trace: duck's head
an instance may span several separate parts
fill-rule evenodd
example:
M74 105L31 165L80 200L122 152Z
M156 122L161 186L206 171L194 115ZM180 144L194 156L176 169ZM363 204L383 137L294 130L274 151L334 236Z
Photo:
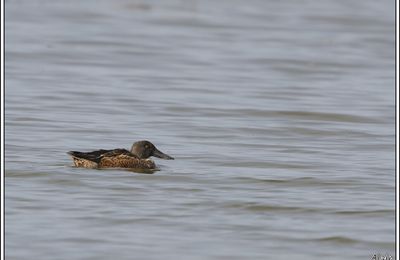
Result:
M131 153L135 155L139 158L142 159L146 159L152 156L154 156L160 158L169 160L173 160L174 158L158 150L151 142L145 140L143 141L139 141L134 143L131 148Z

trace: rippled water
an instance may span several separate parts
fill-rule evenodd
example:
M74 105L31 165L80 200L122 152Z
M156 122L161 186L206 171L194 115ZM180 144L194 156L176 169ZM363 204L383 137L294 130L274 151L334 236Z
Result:
M369 259L377 253L394 255L394 3L390 1L323 0L279 1L123 1L63 1L15 0L6 3L6 259L308 259ZM174 161L155 160L161 170L150 175L120 170L91 170L74 168L66 152L70 150L129 148L134 140L149 139L162 151L175 157Z

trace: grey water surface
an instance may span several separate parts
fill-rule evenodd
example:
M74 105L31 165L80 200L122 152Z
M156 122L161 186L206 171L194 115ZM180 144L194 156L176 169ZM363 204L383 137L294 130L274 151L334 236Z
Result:
M327 0L249 1L228 0L210 1L148 0L85 1L7 0L6 5L6 155L5 159L6 189L6 260L37 259L44 260L105 259L371 259L375 253L394 256L395 185L394 157L394 1ZM98 170L74 168L66 151L89 151L94 149L129 148L133 141L149 139L162 151L174 157L174 161L155 160L160 170L148 175L126 170Z

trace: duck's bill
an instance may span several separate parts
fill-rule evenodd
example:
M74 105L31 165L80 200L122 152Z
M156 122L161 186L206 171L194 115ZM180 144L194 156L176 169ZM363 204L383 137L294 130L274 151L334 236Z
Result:
M174 160L174 158L168 155L163 153L160 151L156 149L153 154L153 156L163 159L170 160Z

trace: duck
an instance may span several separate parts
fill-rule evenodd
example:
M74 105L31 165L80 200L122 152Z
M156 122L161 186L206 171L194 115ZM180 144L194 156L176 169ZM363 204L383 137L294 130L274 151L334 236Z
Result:
M133 143L130 151L125 149L118 148L116 149L106 150L102 149L90 152L69 151L68 154L71 155L75 166L77 167L97 169L102 168L124 168L147 169L156 169L156 166L153 160L148 158L152 156L163 159L170 160L174 160L174 158L158 150L150 141L144 140Z

